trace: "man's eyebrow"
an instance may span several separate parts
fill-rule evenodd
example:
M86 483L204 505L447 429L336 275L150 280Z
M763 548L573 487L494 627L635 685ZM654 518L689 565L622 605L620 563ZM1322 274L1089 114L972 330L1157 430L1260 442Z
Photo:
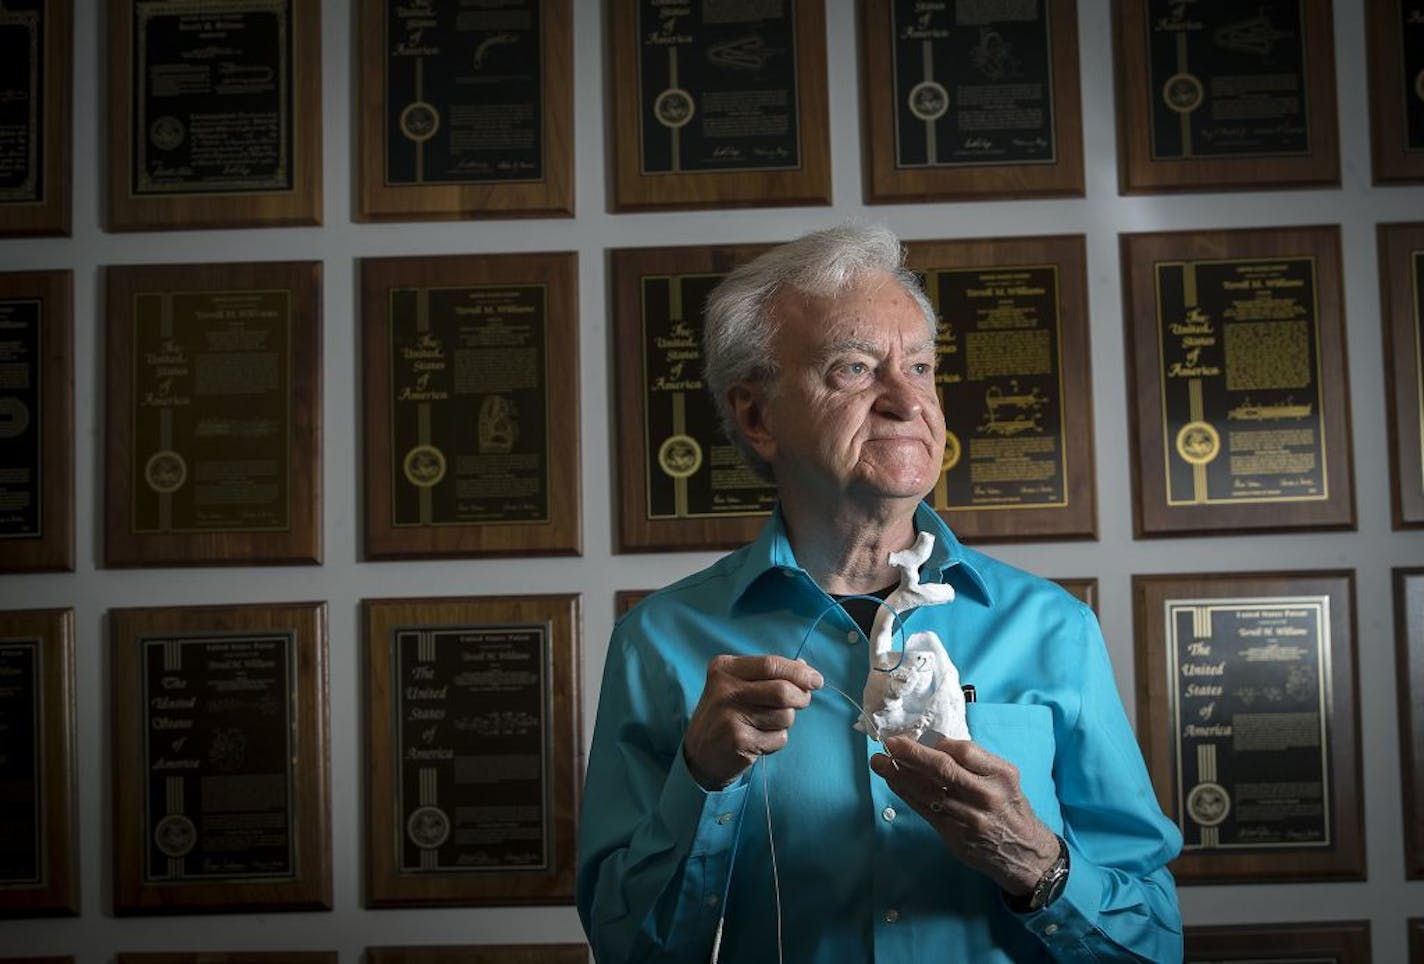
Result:
M857 352L877 357L882 353L882 348L878 344L863 339L847 338L830 343L822 347L815 357L816 364L822 364L840 355Z
M883 354L883 346L875 342L854 338L846 338L827 344L816 355L814 361L817 366L822 365L843 354L859 352L878 358ZM908 346L906 353L909 357L934 353L936 349L936 340L932 337Z

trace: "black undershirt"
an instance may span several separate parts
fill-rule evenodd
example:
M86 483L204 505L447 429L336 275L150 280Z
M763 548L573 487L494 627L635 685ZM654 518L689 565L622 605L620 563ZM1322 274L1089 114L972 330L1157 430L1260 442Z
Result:
M863 594L831 594L833 599L839 603L847 614L851 617L868 639L871 635L876 613L886 607L864 598L850 598L859 595L869 595L884 601L898 586L898 582L871 593Z

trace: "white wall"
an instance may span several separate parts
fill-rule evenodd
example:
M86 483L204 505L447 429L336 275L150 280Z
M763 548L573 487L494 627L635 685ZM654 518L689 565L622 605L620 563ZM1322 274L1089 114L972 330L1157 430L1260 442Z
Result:
M73 607L76 614L82 916L76 920L0 922L0 954L74 954L80 962L104 962L117 951L224 949L337 949L351 963L367 944L577 941L583 937L573 907L368 911L361 908L362 727L359 601L362 597L576 591L583 594L584 729L590 733L616 589L655 586L710 563L714 554L613 555L608 247L774 241L860 213L882 218L907 239L1081 233L1087 235L1100 541L991 548L1008 561L1050 576L1097 576L1102 618L1128 712L1134 701L1130 577L1136 573L1348 567L1357 573L1359 685L1369 874L1367 882L1183 888L1182 904L1187 924L1370 919L1377 961L1405 959L1405 917L1424 913L1424 882L1405 883L1390 567L1424 564L1424 537L1391 530L1375 224L1424 218L1424 187L1371 188L1362 3L1337 0L1334 12L1343 173L1340 189L1123 198L1117 192L1108 0L1080 0L1079 24L1087 172L1085 199L866 207L861 202L855 6L848 0L828 0L831 127L834 183L833 207L616 215L605 211L604 59L600 3L575 0L577 216L574 220L368 225L352 223L353 2L328 0L323 5L324 227L274 230L109 234L100 229L103 21L98 0L76 0L74 123L74 225L72 239L0 240L0 270L71 268L75 278L77 564L75 573L0 578L0 608ZM330 697L334 906L332 913L114 919L110 913L108 683L104 614L111 607L324 599L330 603ZM1323 223L1342 225L1351 405L1359 521L1357 532L1133 541L1126 401L1118 232ZM355 258L370 256L569 250L578 250L584 557L552 560L358 563L359 468ZM325 560L320 568L110 570L100 569L102 516L101 265L312 258L324 261Z

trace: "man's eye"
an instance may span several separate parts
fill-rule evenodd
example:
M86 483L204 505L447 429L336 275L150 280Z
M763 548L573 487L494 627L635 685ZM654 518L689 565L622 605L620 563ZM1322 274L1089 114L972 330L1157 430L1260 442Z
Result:
M841 369L842 373L846 375L857 376L865 374L869 371L869 366L863 362L850 362L843 365Z
M933 365L922 361L911 366L912 373L918 376L923 376L933 373Z

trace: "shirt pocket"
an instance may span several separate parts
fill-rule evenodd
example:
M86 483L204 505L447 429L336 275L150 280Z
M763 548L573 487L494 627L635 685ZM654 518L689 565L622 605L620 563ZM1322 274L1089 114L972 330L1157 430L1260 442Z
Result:
M1024 704L969 703L966 708L968 729L973 740L984 749L1014 764L1019 769L1021 788L1040 820L1056 833L1062 834L1063 825L1053 778L1053 768L1056 748L1050 708L1042 705Z

